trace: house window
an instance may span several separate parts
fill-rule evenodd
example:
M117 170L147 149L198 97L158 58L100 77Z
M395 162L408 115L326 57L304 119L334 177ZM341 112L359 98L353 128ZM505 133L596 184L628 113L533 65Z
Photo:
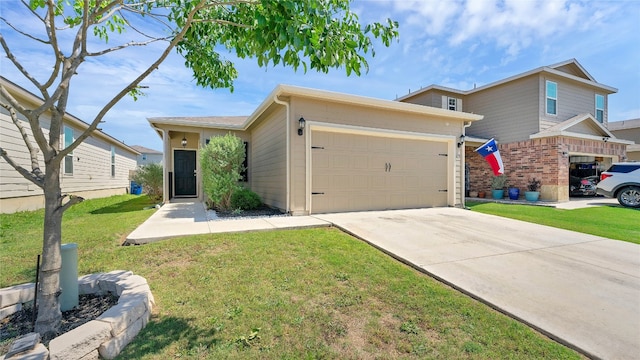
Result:
M249 156L248 149L248 142L244 142L244 149L245 155L244 160L242 165L243 169L240 174L241 178L241 181L246 182L248 182L248 154Z
M142 154L142 160L145 161L147 160L147 155L146 154Z
M597 121L601 123L603 123L604 119L604 104L605 100L603 95L597 94L595 96L595 116Z
M110 158L111 164L110 169L111 167L111 177L115 177L115 147L113 146L111 146L111 154Z
M546 113L552 115L557 115L557 83L550 81L546 81Z
M72 128L67 126L64 126L63 138L64 148L69 147L74 141L74 132ZM73 151L65 156L64 163L64 175L73 175Z
M442 96L442 108L445 109L456 111L462 111L462 100L458 98L449 97L447 96Z

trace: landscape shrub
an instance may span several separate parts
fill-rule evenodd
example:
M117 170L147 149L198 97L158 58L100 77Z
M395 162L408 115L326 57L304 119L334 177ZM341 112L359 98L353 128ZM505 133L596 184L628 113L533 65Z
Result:
M158 201L162 199L163 195L163 168L162 164L156 163L151 163L140 167L137 169L132 178L134 182L142 186L142 190L154 201Z
M249 189L243 188L233 193L231 199L231 209L249 210L253 210L258 208L262 205L262 201L259 195Z
M244 169L243 164L245 156L245 150L243 140L230 133L226 135L213 137L200 153L204 192L213 203L215 207L221 210L227 210L231 209L231 198L233 193L243 188L239 183L242 178L241 173Z

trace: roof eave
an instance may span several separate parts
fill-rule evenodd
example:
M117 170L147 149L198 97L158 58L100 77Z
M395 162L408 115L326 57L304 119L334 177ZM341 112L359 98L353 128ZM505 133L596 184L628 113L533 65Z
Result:
M612 137L590 135L560 130L558 131L542 132L530 135L529 138L532 139L537 139L555 137L566 137L582 139L599 141L608 142L616 144L630 145L635 143L632 141L625 140Z

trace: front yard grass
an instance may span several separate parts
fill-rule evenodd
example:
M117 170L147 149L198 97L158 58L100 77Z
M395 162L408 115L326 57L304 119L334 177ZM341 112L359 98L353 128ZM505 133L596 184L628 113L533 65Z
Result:
M122 196L113 198L85 201L66 214L63 221L63 242L76 242L79 246L79 274L125 269L145 277L151 286L157 304L151 322L121 354L120 359L161 359L174 358L197 359L426 359L489 359L502 358L525 359L578 359L580 355L521 324L397 261L366 244L335 229L328 228L193 236L174 239L141 246L120 246L125 235L150 215L153 210L141 210L149 202L143 197ZM35 256L41 248L41 212L0 215L2 234L0 259L2 287L34 280Z
M589 234L640 244L640 210L615 206L602 206L568 210L542 206L475 202L467 202L466 206L473 211L505 217Z

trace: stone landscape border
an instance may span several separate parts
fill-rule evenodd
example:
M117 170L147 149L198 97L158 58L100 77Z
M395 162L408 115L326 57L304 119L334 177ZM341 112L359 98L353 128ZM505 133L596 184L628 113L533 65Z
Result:
M97 273L78 277L79 295L87 294L104 295L108 293L119 297L117 305L109 309L97 318L51 340L48 349L40 343L33 350L15 355L9 359L52 360L63 359L67 360L84 359L114 359L148 323L155 301L146 279L129 271L117 270L106 273ZM0 290L0 320L16 312L20 311L25 303L33 302L35 287L33 283L29 283L6 288ZM6 356L0 356L0 360L4 360Z

